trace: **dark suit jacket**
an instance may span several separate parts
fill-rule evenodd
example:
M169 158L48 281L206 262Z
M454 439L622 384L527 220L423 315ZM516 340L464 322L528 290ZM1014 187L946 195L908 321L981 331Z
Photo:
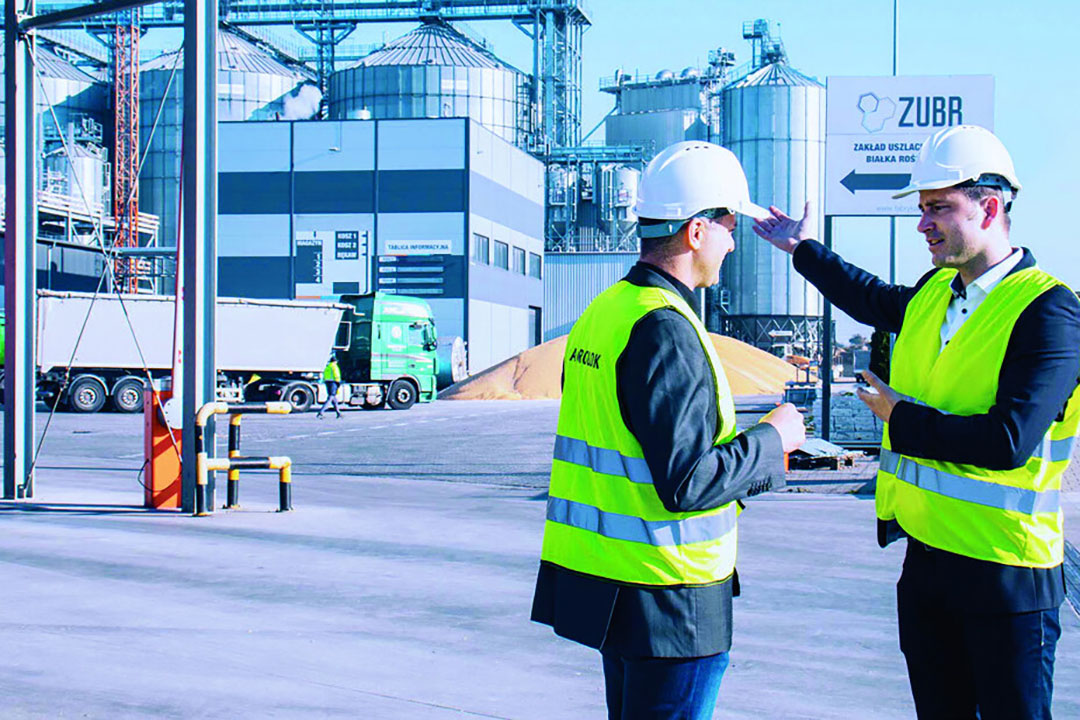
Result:
M995 470L1020 467L1030 457L1080 381L1080 302L1066 286L1059 286L1041 295L1022 312L1014 327L1001 368L995 405L985 414L969 416L952 415L906 401L895 405L889 425L891 447L898 453L938 460L971 464ZM939 579L948 602L958 608L975 608L988 612L1025 612L1056 607L1064 600L1064 579L1062 566L1049 569L1011 567L936 550L941 556ZM899 334L908 302L937 269L927 273L912 287L892 285L848 263L816 241L801 242L794 252L794 267L840 309L859 322ZM883 546L904 534L895 522L879 523L879 541ZM1012 273L1035 265L1034 256L1027 249Z
M729 444L712 445L717 429L716 384L707 358L691 322L676 311L666 308L650 312L635 325L625 349L616 362L617 392L623 421L641 445L657 494L667 509L674 512L707 510L768 490L783 487L782 444L778 431L768 425L758 425L739 434ZM737 577L706 586L662 587L620 584L542 561L538 576L531 619L553 626L556 633L586 645L616 652L627 657L698 657L729 651L731 640L731 599L737 592ZM635 285L660 287L679 293L695 311L699 310L696 294L673 277L652 265L637 263L624 279Z

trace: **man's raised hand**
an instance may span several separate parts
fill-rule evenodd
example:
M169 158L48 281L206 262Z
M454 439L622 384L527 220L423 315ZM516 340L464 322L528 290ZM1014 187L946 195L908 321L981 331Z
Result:
M755 220L753 227L755 233L779 249L790 254L801 241L815 236L815 219L813 215L811 201L806 202L802 218L797 220L787 215L776 206L770 206L769 210L773 217L762 220Z

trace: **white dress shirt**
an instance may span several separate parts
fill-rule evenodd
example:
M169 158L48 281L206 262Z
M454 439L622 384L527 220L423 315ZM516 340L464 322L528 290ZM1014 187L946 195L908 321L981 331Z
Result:
M989 269L965 287L958 272L951 284L952 298L947 309L945 319L940 331L940 350L944 348L964 323L999 282L1019 263L1023 256L1023 249L1014 249L1010 255Z

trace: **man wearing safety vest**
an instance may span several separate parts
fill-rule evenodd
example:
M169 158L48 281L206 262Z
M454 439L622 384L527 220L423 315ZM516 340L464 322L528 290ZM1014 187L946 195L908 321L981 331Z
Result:
M989 130L972 125L940 130L923 143L908 185L894 197L919 192L920 223L934 267L912 287L891 285L847 263L815 241L808 212L799 222L771 207L772 217L756 224L755 232L793 257L794 267L853 319L898 334L887 380L864 373L873 391L860 389L857 394L885 424L876 494L879 544L907 536L906 556L897 589L899 635L919 718L1050 719L1054 656L1060 630L1058 610L1064 598L1063 554L1064 542L1060 488L1080 422L1080 301L1063 283L1038 267L1030 251L1011 246L1009 212L1020 187L1009 152Z
M705 141L678 142L657 155L642 174L635 209L639 219L641 258L624 279L597 296L569 333L563 365L563 392L556 437L541 561L531 618L552 626L557 634L601 651L609 718L711 718L731 645L731 602L739 587L735 572L738 500L783 486L783 453L797 448L805 438L801 415L790 404L779 406L753 428L737 431L733 400L721 362L701 320L695 289L716 285L723 259L733 248L737 213L763 219L768 212L751 202L744 172L731 151Z
M335 354L331 354L327 364L324 369L323 378L327 393L327 397L317 414L317 418L321 419L325 411L333 404L337 418L341 419L341 413L337 398L337 394L342 380L341 370Z

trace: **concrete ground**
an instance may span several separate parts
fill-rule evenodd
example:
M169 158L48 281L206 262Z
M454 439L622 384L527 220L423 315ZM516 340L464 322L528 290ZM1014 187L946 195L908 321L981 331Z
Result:
M293 513L277 514L274 475L247 472L241 486L242 509L199 518L140 509L141 417L56 414L43 447L34 500L0 503L1 717L160 718L604 718L601 674L596 653L566 641L527 620L542 531L546 483L557 402L439 402L403 412L351 411L341 420L302 416L245 418L244 454L287 454L295 461ZM740 521L740 571L744 594L736 603L736 639L716 718L909 718L914 716L896 636L894 588L903 548L876 548L872 501L865 496L788 493L755 498ZM1080 717L1080 618L1066 605L1056 671L1055 717ZM1065 493L1070 538L1080 545L1080 493Z

